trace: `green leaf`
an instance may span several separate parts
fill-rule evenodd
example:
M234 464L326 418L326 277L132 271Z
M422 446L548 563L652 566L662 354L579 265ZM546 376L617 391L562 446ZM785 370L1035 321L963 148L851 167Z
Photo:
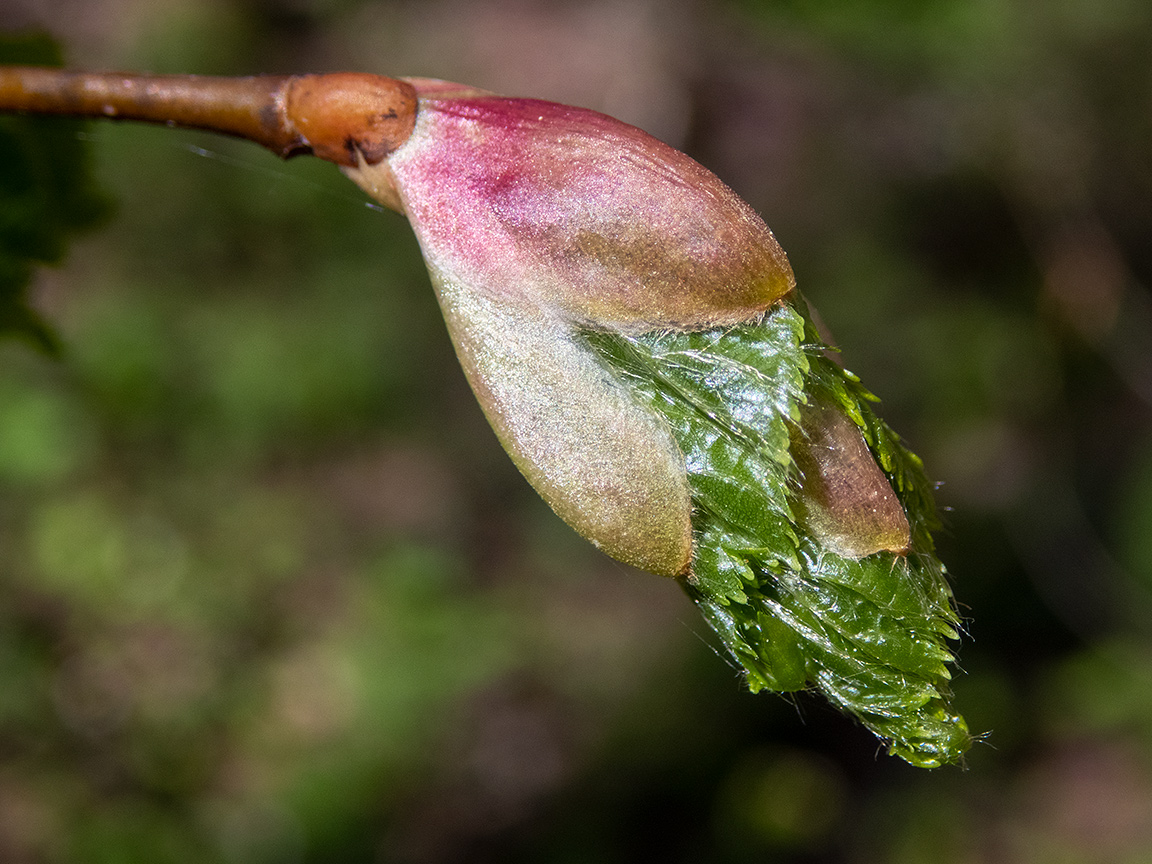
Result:
M106 199L98 190L90 174L90 158L82 122L68 118L13 115L0 115L0 336L11 333L28 339L46 351L54 351L57 345L49 329L27 305L26 290L35 265L59 263L64 256L69 235L98 223L109 207ZM60 52L49 38L38 34L0 35L0 64L61 65Z
M791 691L813 687L889 743L890 751L917 766L932 767L958 760L971 741L964 719L949 709L950 652L944 640L956 638L959 622L943 567L935 555L931 534L938 524L932 491L919 460L871 410L875 399L854 376L830 360L800 299L771 308L759 323L702 332L664 331L637 336L598 332L585 334L591 345L635 392L668 420L684 454L693 496L695 551L692 575L683 584L734 658L744 667L751 690ZM802 406L814 403L838 406L857 427L902 504L909 523L911 545L906 554L881 551L858 559L836 554L803 526L799 469L793 454Z

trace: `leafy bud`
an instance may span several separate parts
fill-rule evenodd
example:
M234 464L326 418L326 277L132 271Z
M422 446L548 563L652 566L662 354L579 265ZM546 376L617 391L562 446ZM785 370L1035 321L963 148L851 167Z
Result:
M412 136L382 161L343 169L370 194L407 215L417 235L461 362L486 415L518 467L561 517L611 556L656 573L677 577L746 672L752 689L796 690L814 685L889 742L892 751L918 766L957 760L970 741L963 719L947 710L947 639L958 623L930 535L936 515L920 463L870 410L871 395L829 358L798 295L786 257L761 219L717 178L693 160L632 127L591 111L527 99L507 99L445 82L411 80L420 99Z

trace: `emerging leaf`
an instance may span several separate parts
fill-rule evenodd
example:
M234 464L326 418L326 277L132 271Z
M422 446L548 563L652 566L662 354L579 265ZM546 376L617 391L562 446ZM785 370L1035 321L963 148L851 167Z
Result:
M668 420L684 453L692 496L695 555L685 588L746 673L752 690L792 691L814 686L889 743L891 752L918 766L933 767L958 760L971 741L964 720L949 709L947 639L955 639L958 622L943 568L934 553L930 530L937 525L930 487L918 460L870 410L871 397L850 374L830 361L799 300L778 304L758 322L694 333L662 331L638 335L592 331L585 337L631 387ZM827 492L827 476L858 481L861 487Z

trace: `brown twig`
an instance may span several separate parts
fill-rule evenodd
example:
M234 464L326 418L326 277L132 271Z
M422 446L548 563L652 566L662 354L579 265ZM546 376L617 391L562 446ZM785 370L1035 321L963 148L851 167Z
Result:
M377 163L407 139L416 121L416 92L409 83L381 76L356 73L292 76L263 76L236 78L79 72L39 67L0 67L0 110L133 120L209 130L251 140L286 158L306 152L343 166L357 166L361 157L370 164Z

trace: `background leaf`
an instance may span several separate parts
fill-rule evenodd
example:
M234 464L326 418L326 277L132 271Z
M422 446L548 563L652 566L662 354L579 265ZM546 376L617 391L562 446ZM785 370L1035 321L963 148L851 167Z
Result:
M88 145L83 139L84 123L70 119L5 115L0 117L0 334L19 334L51 352L57 346L51 331L29 307L24 293L36 265L57 264L63 259L71 234L97 225L109 206L92 179ZM0 35L0 64L59 66L62 62L59 49L47 35Z

